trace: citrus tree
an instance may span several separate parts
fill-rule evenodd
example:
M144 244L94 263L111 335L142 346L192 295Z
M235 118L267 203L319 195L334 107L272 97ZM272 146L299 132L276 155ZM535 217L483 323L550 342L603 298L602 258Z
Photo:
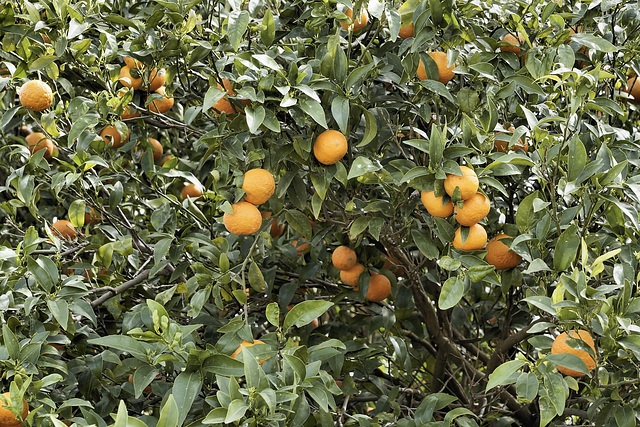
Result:
M637 2L615 0L574 2L385 1L109 1L26 0L0 3L0 176L0 326L0 427L27 425L163 426L198 425L288 426L565 425L634 426L640 417L640 341L638 283L639 181L640 19Z

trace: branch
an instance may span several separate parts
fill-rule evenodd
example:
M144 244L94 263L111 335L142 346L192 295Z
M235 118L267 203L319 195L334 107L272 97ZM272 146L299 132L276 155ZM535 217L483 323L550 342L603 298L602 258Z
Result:
M148 278L151 270L149 269L141 272L136 276L132 279L124 283L112 290L110 290L97 299L91 302L92 308L96 308L114 296L115 296L124 292L130 288L139 284Z

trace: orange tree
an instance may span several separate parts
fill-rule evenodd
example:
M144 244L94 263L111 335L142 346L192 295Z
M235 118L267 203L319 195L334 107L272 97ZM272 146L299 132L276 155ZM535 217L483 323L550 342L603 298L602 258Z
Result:
M70 1L1 1L0 104L0 263L0 390L7 421L29 425L245 425L249 426L380 425L515 425L584 424L634 426L638 417L640 340L637 276L640 193L638 111L640 24L636 1L577 2L357 1ZM23 397L31 411L19 411ZM355 27L348 16L361 17Z

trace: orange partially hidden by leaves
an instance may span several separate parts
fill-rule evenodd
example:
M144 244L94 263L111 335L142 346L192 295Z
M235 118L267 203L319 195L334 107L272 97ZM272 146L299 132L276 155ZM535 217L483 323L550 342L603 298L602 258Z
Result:
M254 205L244 201L242 201L231 205L234 214L225 213L223 216L223 222L226 228L230 233L238 235L249 235L258 231L262 224L262 217L258 208Z
M455 249L463 250L467 251L480 250L484 247L487 242L487 235L486 231L483 226L479 224L475 224L469 228L469 233L467 238L465 242L462 242L461 233L461 226L456 230L453 245Z
M368 291L367 289L366 300L373 302L379 302L385 299L390 295L391 291L391 285L389 279L385 275L377 273L372 273L370 277Z
M313 148L314 155L319 162L326 165L331 165L337 163L346 153L348 149L348 144L345 135L338 131L334 130L326 130L316 137Z
M234 359L241 353L243 347L245 348L253 346L257 344L265 344L263 341L259 340L255 340L252 342L245 341L243 340L237 349L232 353L230 357ZM267 359L263 359L259 362L261 366Z
M491 207L489 199L483 194L478 192L468 199L463 201L463 207L456 206L456 213L455 218L459 224L466 226L471 226L478 223L481 220L489 213Z
M201 188L195 184L191 183L184 186L181 192L181 196L183 200L190 198L197 200L201 199L203 194Z
M444 204L443 203L444 196L440 197L436 197L434 191L421 191L421 200L423 204L429 213L430 214L435 217L444 218L448 217L452 214L454 210L454 206L451 200Z
M162 158L163 152L163 148L160 142L154 138L148 138L149 143L152 145L153 151L152 155L153 155L154 162L155 162ZM135 153L136 151L137 153L138 149L136 146ZM144 152L141 154L144 155Z
M148 87L149 92L157 91L161 87L165 85L166 79L166 71L163 67L162 69L153 68L149 73L149 87ZM143 88L146 90L148 88Z
M159 99L152 100L149 104L149 110L157 113L162 114L168 111L173 107L174 103L174 98L172 97L166 96L166 89L163 85L154 92L163 96Z
M502 140L495 138L494 141L494 146L498 152L506 153L507 151L509 141ZM520 149L526 152L528 152L529 145L526 139L523 143L522 138L520 138L517 143L511 146L508 151L514 151ZM509 132L515 132L515 128L511 125L508 129ZM495 136L505 134L502 132L497 132Z
M415 24L411 23L408 25L400 28L399 33L398 35L403 39L409 38L414 36L414 25Z
M25 137L29 147L29 150L32 154L38 151L42 150L46 150L43 156L45 159L49 160L53 157L57 157L59 152L57 147L53 141L47 137L44 133L39 132L35 132L30 134Z
M479 186L479 180L474 170L466 166L459 166L463 174L462 176L451 174L447 174L447 177L444 182L444 186L446 193L452 197L457 186L460 191L461 199L465 201L477 193Z
M296 248L298 257L302 255L308 248L309 250L309 244L307 243L302 242L298 242L298 240L294 240L290 243Z
M131 68L133 68L144 69L145 67L143 63L142 62L131 57L124 57L123 60L124 58L125 65Z
M94 225L99 224L102 220L102 216L91 206L87 206L85 210L84 221L85 224L90 225Z
M592 349L594 355L596 355L595 344L591 334L585 330L571 330L568 335L566 332L561 333L553 342L551 350L551 354L572 354L581 358L587 366L589 373L595 368L595 360L588 352L574 348L567 342L571 339L582 341ZM574 377L580 377L585 375L584 373L573 370L560 365L557 366L558 371L566 375Z
M7 400L6 405L0 398L0 427L22 427L23 423L18 419L14 415L9 408L11 407L11 397L10 392L6 392L1 395ZM27 402L23 398L23 409L21 415L22 419L24 419L28 416L29 412L29 407Z
M357 256L354 250L345 245L337 247L333 252L332 257L332 262L334 266L339 270L349 270L355 266L357 262Z
M218 115L224 112L228 115L238 113L244 112L229 101L227 95L217 101L212 105L214 113ZM231 82L227 79L222 79L222 86L218 83L217 85L220 90L226 91L228 95L232 96L236 94L232 87ZM244 104L246 105L250 102L247 100L240 100Z
M447 66L448 61L446 52L437 51L433 52L429 52L429 56L434 60L438 68L439 76L437 80L443 84L447 84L454 76L453 70L455 67L455 65ZM417 71L417 75L420 80L425 80L428 78L424 64L421 59Z
M59 220L52 223L53 233L57 236L69 241L73 240L77 237L77 233L73 225L70 221L66 220Z
M120 83L124 86L136 90L140 89L142 87L143 81L142 77L139 72L135 69L128 66L123 66L120 71L119 78Z
M102 130L100 134L101 138L105 141L106 145L116 149L124 145L128 141L130 134L130 132L127 127L127 131L126 137L123 141L121 134L117 130L116 126L112 125L108 125Z
M522 260L521 256L511 251L508 246L500 241L502 239L511 237L505 234L504 234L499 234L489 241L486 247L487 254L485 259L489 264L494 266L498 270L505 270L513 268L520 264Z
M518 33L518 38L512 34L508 33L500 40L504 43L509 43L509 45L504 45L500 47L500 50L504 52L512 52L519 56L521 52L521 45L525 44L525 39L522 34Z
M347 15L351 20L351 24L345 23L339 23L344 30L348 30L351 26L354 32L357 32L363 29L367 25L368 21L368 13L363 9L360 19L353 20L353 10L349 8L345 11L345 15Z
M635 104L640 104L640 78L636 76L632 76L634 77L629 78L627 84L627 91L631 97L629 101Z
M246 194L244 200L255 205L258 205L266 202L273 194L275 190L275 181L273 175L267 170L259 168L255 168L245 172L242 187Z
M39 80L30 80L21 87L19 91L19 98L21 105L29 110L36 111L42 111L50 107L53 101L53 94L51 89L46 82Z
M355 266L348 270L342 270L340 273L340 277L343 283L354 287L358 287L359 276L366 270L362 264L356 263Z

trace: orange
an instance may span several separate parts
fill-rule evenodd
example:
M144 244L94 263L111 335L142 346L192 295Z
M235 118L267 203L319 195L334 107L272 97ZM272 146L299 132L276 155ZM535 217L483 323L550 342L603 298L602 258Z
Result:
M330 165L337 163L346 153L348 149L348 145L346 137L341 132L334 130L327 130L318 135L314 143L313 150L316 158L321 164Z
M228 115L237 113L243 110L239 109L229 101L226 95L215 103L213 104L213 110L216 115L219 115L224 112ZM218 88L227 92L227 94L232 96L236 94L235 91L233 91L231 83L228 79L222 79L223 86L220 85L220 83L217 84ZM245 100L240 100L243 104L247 105L251 101Z
M89 206L87 206L85 210L84 221L85 224L90 225L95 225L101 222L102 220L100 213L96 212L96 211L93 207Z
M475 172L470 168L466 166L459 166L463 174L462 176L451 174L447 174L447 177L444 182L444 186L446 193L452 197L456 187L458 187L460 191L461 199L465 200L477 193L479 186L478 178Z
M629 101L635 104L640 103L640 79L636 76L632 76L634 77L629 78L627 84L627 91L631 97Z
M358 282L360 275L366 270L362 264L356 263L355 266L348 270L342 270L340 273L340 277L343 283L354 287L358 287Z
M21 105L29 110L36 111L42 111L50 107L53 101L53 94L51 88L47 83L40 80L30 80L21 87L19 91L19 98Z
M262 218L258 209L253 204L243 201L231 205L234 214L224 213L223 218L223 222L226 228L230 233L240 235L247 235L255 233L260 229L262 222Z
M332 262L334 266L339 270L349 270L355 266L357 262L357 256L354 250L348 247L343 245L338 247L333 251L332 258Z
M465 226L471 226L478 223L481 220L489 213L491 205L489 199L483 194L478 192L468 199L463 201L463 207L456 206L456 213L455 217L458 223Z
M246 194L244 200L255 205L258 205L266 202L273 194L275 190L275 181L273 175L267 170L259 168L255 168L245 172L242 187Z
M148 140L151 144L153 148L153 156L154 162L156 162L162 157L163 153L163 148L160 142L157 140L153 138L148 138ZM135 152L137 152L138 151L137 146ZM141 154L144 155L144 152Z
M411 23L409 25L400 28L399 33L398 35L403 39L409 38L414 36L414 25L415 24Z
M498 270L505 270L513 268L520 264L522 259L521 256L511 251L508 246L500 241L502 239L511 237L505 234L498 234L488 242L486 248L487 254L485 259L489 264L494 266Z
M145 67L143 63L142 62L131 57L124 57L123 60L124 58L125 65L131 68L133 68L144 69Z
M308 243L298 242L298 240L292 240L292 245L296 248L298 257L302 255L308 248L309 250L309 245Z
M123 141L121 134L118 131L116 127L112 125L108 125L101 131L100 136L105 142L107 146L111 146L114 148L118 148L124 145L128 140L131 132L127 129L127 134Z
M483 226L479 224L475 224L470 227L468 236L465 242L462 242L461 233L461 226L456 230L453 245L455 249L463 250L467 251L480 250L484 247L487 242L487 235L486 231Z
M45 159L49 160L53 157L57 157L59 152L57 147L52 140L48 139L44 133L39 132L35 132L26 136L25 139L27 142L29 147L29 151L33 154L37 151L46 150L43 156Z
M158 70L157 68L153 68L149 74L149 84L148 91L151 92L156 91L165 84L166 80L166 70L163 68Z
M234 359L241 353L243 347L245 348L253 346L257 344L265 344L263 341L259 340L255 340L252 342L245 341L243 340L239 346L230 357ZM259 362L261 366L267 359L264 359Z
M439 74L438 81L443 84L447 84L454 76L453 69L455 68L455 64L449 67L447 65L447 52L435 51L437 52L428 52L429 56L436 62L438 69ZM425 67L421 59L418 68L417 75L420 80L424 80L428 78L426 72Z
M494 146L498 152L504 153L507 152L507 146L509 142L504 140L494 139ZM515 151L519 149L523 150L523 151L527 152L529 147L525 137L524 144L521 138L520 138L517 143L510 147L508 151ZM508 129L509 132L515 132L515 128L511 125ZM495 136L499 135L504 134L503 132L497 132Z
M377 273L372 273L370 277L368 291L367 289L366 300L373 302L379 302L385 299L390 295L391 291L391 285L389 279L385 275Z
M433 216L443 218L449 217L454 211L454 206L451 200L444 204L443 205L444 197L436 197L434 191L421 191L421 200L423 204L429 213Z
M120 83L124 86L128 88L132 88L135 90L141 89L143 81L142 77L138 71L138 77L135 77L131 74L132 68L128 66L123 66L120 71L119 78Z
M0 399L0 427L22 427L23 423L15 417L13 413L7 408L11 406L10 400L11 398L10 392L6 392L2 394L7 400L8 404L6 404ZM23 409L21 415L22 419L24 419L28 416L29 412L29 407L27 402L23 398Z
M566 332L561 333L554 341L551 350L551 354L572 354L581 358L587 366L590 373L595 367L595 360L588 352L574 348L567 342L569 338L577 340L581 340L589 346L593 351L594 355L596 355L595 344L591 334L585 330L571 330L568 335ZM566 375L574 377L580 377L586 375L582 373L559 365L557 367L558 371Z
M125 108L124 106L124 111L121 117L124 120L139 117L141 116L140 112L136 108L129 105L128 104Z
M344 30L348 30L351 26L354 32L358 32L366 26L368 22L368 13L363 9L360 19L356 19L354 23L353 18L353 10L349 8L345 11L345 15L347 15L351 20L351 24L343 23L339 23Z
M73 240L77 237L77 233L73 225L70 221L66 220L59 220L52 223L53 232L56 236L69 241Z
M150 102L149 109L154 112L162 114L168 111L173 107L174 103L174 98L172 97L166 96L166 89L163 85L162 87L158 88L155 92L162 95L161 99L156 99Z
M181 193L181 196L183 200L189 198L193 198L191 199L197 200L201 199L203 194L201 188L195 184L191 183L184 186Z
M285 224L282 224L278 225L278 217L274 218L272 224L271 223L270 233L273 238L281 237L284 233L285 228ZM261 215L263 219L266 219L271 218L272 214L271 212L262 212Z
M518 38L512 34L508 33L500 40L505 43L509 43L511 45L505 45L500 47L500 50L504 52L512 52L519 56L521 52L520 46L525 43L524 36L520 33L518 33Z

